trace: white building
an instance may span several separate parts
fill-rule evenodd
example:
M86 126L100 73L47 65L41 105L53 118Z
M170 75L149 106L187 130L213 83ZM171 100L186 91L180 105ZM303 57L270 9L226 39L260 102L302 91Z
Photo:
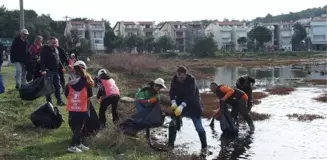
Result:
M159 31L156 31L156 37L158 38L161 36L168 36L172 38L172 40L174 40L178 50L181 52L185 52L186 50L186 34L187 26L186 26L181 22L165 22L159 29Z
M91 50L102 51L106 50L105 49L104 43L105 31L105 22L101 21L92 21L89 20L85 21L73 21L67 22L66 26L66 30L75 29L77 29L79 38L84 38L89 37L89 39L87 39L91 41ZM85 35L88 33L90 35Z
M313 18L310 25L311 25L311 41L314 48L312 49L321 50L326 49L327 39L327 17L315 17L317 18Z
M279 28L280 32L279 33L280 45L280 49L284 49L286 51L292 51L292 44L293 28L293 23L291 22L287 22L283 23L280 23Z
M117 22L113 28L114 32L116 36L120 36L124 37L134 35L148 37L150 36L154 36L154 32L156 28L155 23L151 21L138 21L140 22L134 21L119 21L121 22Z
M218 48L218 49L233 50L231 49L241 50L241 46L237 43L237 39L241 37L247 37L247 33L248 29L245 24L246 23L238 22L213 22L205 28L205 34L206 36L213 35L213 37L217 44Z

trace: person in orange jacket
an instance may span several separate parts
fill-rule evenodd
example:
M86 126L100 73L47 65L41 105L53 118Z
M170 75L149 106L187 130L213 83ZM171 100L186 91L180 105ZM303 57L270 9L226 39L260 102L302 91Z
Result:
M243 91L236 88L234 88L234 89L226 85L222 84L223 85L218 85L217 83L213 82L210 85L210 90L214 93L216 94L219 99L220 102L224 102L229 105L233 107L232 108L231 114L235 121L237 121L238 113L240 112L242 115L244 119L248 124L250 128L250 130L252 133L255 129L253 121L248 109L247 105L248 97Z
M105 116L106 111L110 104L111 106L112 104L112 119L114 123L118 123L119 117L117 111L118 103L120 99L120 91L116 84L114 79L109 76L108 72L104 69L100 69L98 72L98 87L97 100L98 98L100 104L99 115L99 119L101 127L103 129L106 125L106 114Z
M89 150L89 147L85 146L83 143L84 138L82 134L84 127L85 122L89 116L88 110L89 98L93 96L92 89L94 83L91 77L86 71L86 64L82 61L77 61L74 65L74 79L71 79L66 86L65 93L66 98L67 96L67 104L66 109L69 113L69 125L73 132L73 133L70 145L67 150L68 152L77 153L87 150Z

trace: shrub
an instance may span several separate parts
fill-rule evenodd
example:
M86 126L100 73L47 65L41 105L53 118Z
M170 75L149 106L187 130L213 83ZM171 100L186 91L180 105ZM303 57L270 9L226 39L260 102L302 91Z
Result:
M315 119L324 119L324 117L319 115L313 114L301 114L293 113L295 114L291 114L285 115L291 119L292 118L297 118L298 121L311 121Z
M327 103L327 93L323 94L315 98L314 99L320 102L322 102Z
M267 89L265 90L271 94L282 95L287 95L291 93L291 92L295 90L294 88L285 87L279 86L280 87L276 87L269 89Z

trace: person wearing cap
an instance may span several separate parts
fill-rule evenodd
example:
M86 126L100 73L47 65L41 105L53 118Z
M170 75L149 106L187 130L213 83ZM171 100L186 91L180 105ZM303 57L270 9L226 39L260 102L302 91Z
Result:
M67 96L67 104L66 109L69 113L69 125L73 132L72 139L71 137L71 142L67 150L68 152L77 153L89 150L89 148L83 144L85 137L81 134L83 130L85 125L84 126L85 121L89 118L88 110L89 98L93 96L92 87L94 83L92 79L86 71L87 68L85 63L82 61L77 61L74 65L74 78L69 81L66 86L65 93L66 98Z
M105 113L106 113L108 107L111 105L112 109L112 119L115 124L117 123L119 119L117 111L118 103L120 99L120 91L116 84L114 79L109 76L108 72L104 69L100 69L98 72L98 90L97 97L98 101L100 104L99 115L99 119L101 128L104 128L106 125L106 117Z
M171 87L169 93L172 105L171 107L174 111L175 116L172 116L172 120L169 124L168 145L169 148L174 148L174 144L176 137L177 132L180 128L178 122L181 121L181 116L190 117L192 120L201 142L201 148L202 152L206 152L207 148L207 144L206 133L203 127L202 122L202 116L203 106L199 91L198 85L195 78L190 74L187 73L187 69L183 66L180 66L177 70L176 74L173 78L171 82Z
M161 89L166 88L165 82L162 78L158 78L153 81L151 81L141 88L138 89L135 95L135 104L137 112L141 112L144 109L148 107L153 107L160 104L160 97L159 93ZM150 129L148 128L146 128L146 137L149 142L150 142Z
M48 41L48 45L44 45L41 49L40 54L40 65L43 77L44 76L46 76L52 79L55 90L55 96L57 100L57 104L61 106L65 105L61 97L60 91L61 87L60 80L60 69L63 68L61 61L60 62L59 52L57 48L58 46L58 42L57 38L53 37L50 37ZM51 95L47 95L46 98L47 102L52 102L51 97Z
M26 81L26 74L25 63L26 63L28 58L27 55L28 51L28 47L27 38L29 34L27 29L22 29L20 32L20 36L17 37L13 40L10 51L10 56L11 64L12 62L15 66L15 77L16 89L19 89L21 85L25 85Z

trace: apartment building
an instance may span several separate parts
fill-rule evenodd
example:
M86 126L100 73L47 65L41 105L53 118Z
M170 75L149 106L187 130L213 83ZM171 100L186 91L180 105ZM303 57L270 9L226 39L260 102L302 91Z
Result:
M66 32L72 30L70 29L75 29L79 32L78 33L79 38L85 38L89 40L91 45L91 50L98 51L104 51L105 49L104 43L105 31L105 22L101 21L94 21L89 20L85 21L68 21L66 25Z
M279 34L280 44L280 49L282 49L286 51L292 51L292 44L293 28L293 23L291 22L283 22L279 24L279 28L280 32Z
M311 26L311 40L313 48L311 49L318 50L326 50L327 40L327 16L324 16L320 17L316 17L312 19L310 24Z
M151 21L119 21L121 22L117 22L113 28L114 32L116 36L122 36L124 37L134 35L146 37L153 37L156 29L155 22Z
M204 25L200 22L188 22L183 24L186 26L185 36L185 40L186 50L187 52L191 52L193 47L196 42L205 36L204 31Z
M248 28L246 27L245 23L239 22L221 22L217 21L219 22L214 22L209 25L205 28L205 34L206 36L213 35L213 37L217 44L219 50L220 49L229 50L233 50L235 49L240 50L240 45L238 45L237 40L238 38L243 37L241 36L247 37Z
M168 36L172 38L175 41L176 47L180 52L186 52L186 37L187 27L184 23L180 22L165 22L159 29L156 34L162 36Z

